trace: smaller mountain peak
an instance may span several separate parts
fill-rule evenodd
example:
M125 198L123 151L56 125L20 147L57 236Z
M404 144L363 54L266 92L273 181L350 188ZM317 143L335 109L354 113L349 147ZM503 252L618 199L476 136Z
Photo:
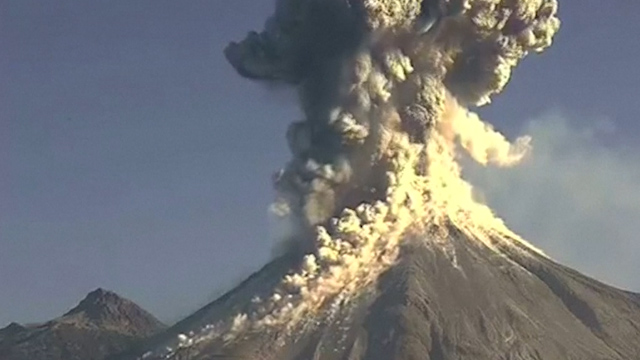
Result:
M0 334L11 334L19 332L20 332L27 329L22 325L15 322L13 322L4 328L0 329Z
M25 329L23 328L25 327L20 324L15 322L11 322L5 329Z
M96 290L92 291L85 297L84 301L95 301L112 302L123 301L125 300L113 291L106 290L102 288L97 288Z
M81 324L92 324L99 327L119 328L124 332L130 332L151 333L165 326L147 312L132 301L124 298L114 292L100 288L92 291L75 307L69 311L57 322Z
M119 307L128 305L132 306L136 306L135 304L121 297L114 292L106 290L102 288L99 288L88 293L85 297L79 304L64 315L65 316L69 316L80 313L83 313L94 319L101 318L104 312L110 312L117 311Z
M3 346L3 343L7 343L27 333L29 330L24 326L15 322L13 322L4 328L0 328L0 350ZM2 351L0 351L0 358L2 357L1 355Z
M4 329L0 329L0 359L27 359L31 360L44 359L58 360L74 359L98 360L107 358L107 355L120 353L136 342L146 338L164 329L164 325L150 314L131 301L120 296L114 292L99 288L89 293L72 309L62 316L38 325L23 325L12 323Z
M87 295L88 297L93 296L104 296L108 294L114 294L113 292L102 288L98 288L92 291Z

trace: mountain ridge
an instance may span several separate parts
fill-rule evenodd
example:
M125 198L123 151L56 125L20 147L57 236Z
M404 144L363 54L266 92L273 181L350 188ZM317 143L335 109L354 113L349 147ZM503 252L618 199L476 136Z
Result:
M131 301L121 297L113 292L98 288L90 293L74 307L59 317L40 324L22 325L15 322L0 330L0 360L35 360L42 359L53 360L57 359L72 360L100 360L111 354L122 351L137 342L167 327L150 314Z

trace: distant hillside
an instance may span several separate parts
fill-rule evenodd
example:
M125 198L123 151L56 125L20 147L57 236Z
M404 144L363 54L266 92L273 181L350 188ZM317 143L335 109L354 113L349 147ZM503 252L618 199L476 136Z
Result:
M123 351L134 343L164 329L165 325L134 303L112 292L101 289L97 289L86 296L78 305L62 316L42 324L25 326L14 323L0 330L0 360L100 360L111 354Z

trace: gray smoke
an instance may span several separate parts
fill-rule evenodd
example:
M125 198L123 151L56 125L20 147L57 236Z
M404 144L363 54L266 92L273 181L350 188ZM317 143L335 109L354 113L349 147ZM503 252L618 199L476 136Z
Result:
M390 174L397 170L398 154L390 150L398 145L397 136L408 136L411 143L426 145L437 123L442 122L448 102L454 101L462 107L485 104L508 83L512 68L530 51L540 52L551 44L552 37L559 28L556 0L277 0L274 14L268 19L262 33L251 32L242 42L230 44L224 51L228 59L241 76L265 82L285 84L297 88L305 118L291 124L286 136L293 158L277 175L274 183L279 196L273 208L280 216L287 216L299 237L348 208L385 199L388 191ZM463 147L484 161L499 164L512 164L522 157L523 140L514 148L489 127L476 136L464 125L472 120L443 126L464 141ZM417 174L425 174L429 160L425 152L421 163L413 165Z
M261 33L251 32L243 42L230 44L224 53L241 76L262 81L296 87L305 118L290 125L286 137L293 159L274 177L278 198L272 207L272 213L287 220L288 228L278 232L302 241L293 244L305 250L299 267L290 271L267 297L252 299L250 307L215 324L209 324L195 337L179 336L178 347L197 347L200 342L219 341L226 344L272 328L279 329L272 340L280 340L297 333L321 311L330 317L348 300L378 279L398 259L402 242L416 236L442 248L456 267L456 251L447 241L450 227L498 252L495 242L532 247L507 228L488 207L474 201L471 186L462 179L457 150L463 148L481 165L511 166L521 161L529 148L529 137L522 137L513 144L467 108L486 103L507 84L512 70L528 52L545 50L559 26L556 0L277 0L276 9Z

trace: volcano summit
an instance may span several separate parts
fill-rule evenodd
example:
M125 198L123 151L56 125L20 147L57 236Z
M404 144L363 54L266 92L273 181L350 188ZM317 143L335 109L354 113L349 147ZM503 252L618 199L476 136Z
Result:
M286 135L293 159L274 177L278 197L269 211L278 219L282 255L230 293L181 322L149 344L141 358L196 359L233 358L287 360L377 360L614 359L623 360L640 359L640 303L639 296L603 285L557 264L506 227L487 206L475 200L471 185L462 179L458 158L465 154L484 166L515 166L528 155L531 139L525 136L511 142L468 108L485 105L507 85L512 71L527 54L545 51L560 26L556 0L279 0L262 33L251 32L243 42L229 44L224 54L240 75L256 80L296 88L305 118L290 125Z

